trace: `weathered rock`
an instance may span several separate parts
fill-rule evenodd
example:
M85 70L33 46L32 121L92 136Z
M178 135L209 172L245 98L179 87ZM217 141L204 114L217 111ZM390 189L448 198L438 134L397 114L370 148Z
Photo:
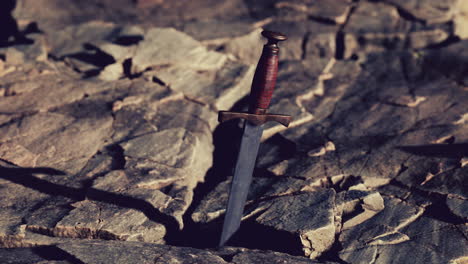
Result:
M468 52L466 51L467 39L440 49L429 52L422 55L426 55L421 58L423 66L423 70L428 73L434 72L441 73L449 78L454 80L459 83L466 85L468 84L468 79L464 73L468 68L467 60L468 56ZM463 122L459 124L463 126Z
M244 263L257 263L266 260L270 263L318 263L301 257L268 251L250 250L239 248L226 248L221 251L213 251L182 247L178 247L137 242L99 241L89 241L80 243L74 242L66 243L62 243L57 246L58 249L66 253L63 258L65 260L73 258L89 264L111 261L113 263L127 263L131 262L148 263L220 263L220 264L229 263L237 264Z
M227 248L222 251L218 253L221 257L227 258L226 256L232 257L232 261L229 263L238 264L244 263L248 264L261 263L269 262L268 263L280 264L296 263L300 264L313 263L323 263L321 262L317 262L303 257L293 256L287 254L276 252L268 251L252 250L248 250L241 248ZM330 264L333 262L325 262Z
M460 168L455 168L456 164L451 165L452 160L436 160L427 159L417 162L413 162L413 164L418 166L411 166L404 172L397 177L397 180L408 186L430 192L440 193L445 195L452 194L466 199L468 195L466 188L464 188L467 184L466 174L468 171L466 167ZM449 168L443 168L444 164L450 166Z
M1 147L15 148L22 151L17 153L11 153L4 150L2 158L16 164L20 164L30 166L53 166L58 169L65 170L71 173L75 173L81 169L86 163L89 158L104 144L104 140L108 138L112 121L110 116L103 116L102 119L82 119L78 120L64 115L52 113L45 113L36 115L25 117L4 127L4 136L1 140L7 144ZM81 141L81 145L77 148L73 149L69 149L69 143L75 140ZM63 163L68 160L67 166ZM44 127L44 123L49 126ZM57 157L58 152L61 156Z
M30 248L2 249L0 251L0 256L3 263L8 264L31 263L46 263L47 259L40 255L40 251L36 249L36 250ZM52 261L48 263L60 263L67 264L72 262L54 262Z
M262 24L262 21L257 21L246 18L241 20L226 20L222 19L212 20L206 20L194 21L191 23L185 24L181 30L195 39L209 46L214 45L228 41L228 40L248 34L253 30L258 23Z
M457 6L454 10L455 12L455 16L453 20L455 29L454 30L454 34L461 38L462 39L467 39L468 37L468 9L468 5L462 1L458 1L458 5Z
M179 91L189 98L204 104L210 105L217 109L228 109L242 96L246 95L249 91L250 85L252 80L254 68L239 64L235 62L229 61L218 71L207 71L192 69L185 67L171 67L145 73L145 76L155 78L176 91Z
M167 228L175 230L183 226L182 216L190 204L195 186L202 181L207 169L211 166L211 132L214 128L215 114L206 107L185 100L183 96L151 82L137 81L122 81L112 84L92 81L60 86L68 98L57 99L52 92L45 97L28 102L23 99L40 90L56 89L57 83L72 81L68 76L53 80L35 73L36 82L29 85L7 87L7 92L15 95L1 99L4 109L14 114L24 115L3 125L1 158L19 165L31 167L37 166L52 167L70 172L67 178L58 182L49 176L38 179L33 175L27 174L24 180L16 180L7 175L6 182L11 181L15 183L4 187L13 191L23 185L37 190L45 195L37 197L27 192L28 204L23 211L15 212L12 207L17 207L17 201L4 198L9 204L3 207L10 220L4 223L5 228L2 232L5 241L13 239L19 240L10 246L30 245L53 242L34 241L18 231L22 224L28 230L57 237L80 238L97 238L162 242ZM115 157L114 161L104 158L90 158L113 140L123 140L121 152L112 153ZM137 116L139 110L146 112L138 118L145 120L149 129L140 130L139 122L119 119L122 113L131 113ZM55 206L58 210L51 219L47 214ZM149 145L160 146L160 151L154 152L154 148L141 148ZM69 148L70 142L81 142L76 148ZM89 184L90 180L102 175L106 175L94 183ZM29 110L15 103L29 103ZM39 182L38 186L30 185L26 182ZM17 73L10 73L7 77L14 78ZM118 181L123 177L128 177L129 181ZM83 174L73 177L84 168ZM85 181L91 188L83 187ZM169 142L164 148L161 142ZM9 152L14 147L18 152ZM115 169L127 169L120 172ZM83 217L90 214L95 217ZM186 110L180 109L183 104ZM13 80L6 78L5 82ZM112 102L114 112L112 117ZM125 98L120 101L116 98Z
M454 196L447 196L447 198L446 203L450 211L455 215L463 219L467 220L468 216L468 203L466 199L465 198L461 198Z
M229 59L227 55L209 50L199 42L187 35L172 28L153 28L141 35L144 40L124 46L104 41L97 42L93 44L99 52L109 57L109 62L98 66L104 67L99 74L99 78L105 80L117 80L127 75L134 76L142 74L147 80L157 82L169 87L175 91L182 92L186 97L211 106L218 109L228 109L241 97L247 94L253 75L254 68ZM115 27L114 31L119 29L121 36L113 32L113 39L128 38L128 34L137 34L132 32L139 32L138 28L131 30L121 29ZM98 60L100 56L94 55L94 59ZM170 52L172 50L178 52Z
M330 59L334 57L336 52L335 40L338 27L339 26L320 23L312 20L304 20L299 23L287 20L275 20L264 26L265 28L278 31L283 32L288 36L288 40L280 43L281 51L280 58L286 60L297 60L310 58L312 60L316 60L316 58Z
M304 71L302 76L300 72L295 72L297 66L304 65L299 63L291 63L285 65L286 69L282 68L283 73L280 72L278 92L282 101L286 102L292 95L288 92L295 91L291 88L303 89L303 94L299 94L288 106L284 108L284 112L293 110L292 106L299 108L297 111L303 114L294 116L298 125L305 121L297 118L302 117L309 122L320 122L334 111L336 104L345 93L346 89L352 84L353 80L359 72L356 63L347 63L337 62L332 59L321 69L315 71ZM335 144L313 125L305 125L295 128L290 128L283 132L286 139L290 140L296 144L296 149L291 158L275 165L270 168L272 172L278 175L285 175L297 177L305 177L311 179L318 179L338 175L343 173L339 165ZM265 131L265 133L275 133L280 126L273 126L270 131ZM272 108L277 107L274 100ZM312 84L311 89L311 77L314 78ZM283 79L281 74L288 78ZM260 155L259 160L264 159ZM310 63L305 65L309 67ZM277 155L283 155L281 152ZM284 95L281 91L285 91Z
M456 149L467 141L466 78L466 45L464 29L466 5L463 0L439 3L433 0L337 1L198 1L120 0L76 1L64 4L47 1L18 0L14 15L19 20L14 22L8 11L0 12L16 33L2 29L0 40L19 40L0 50L0 118L1 200L0 243L2 247L35 247L29 250L0 251L0 259L19 262L86 263L104 262L269 263L317 263L305 258L278 253L305 254L324 262L331 260L353 263L437 263L462 263L466 261L466 160ZM102 241L98 239L126 240L193 245L211 234L192 231L219 224L227 201L229 180L223 181L207 196L203 192L215 182L197 187L212 164L212 132L217 128L216 110L242 109L244 100L235 103L248 93L255 64L264 42L259 35L261 27L289 35L288 41L280 43L281 57L278 85L269 111L294 115L295 120L289 130L269 123L265 128L265 135L238 240L231 241L250 248L272 249L279 252L227 248L219 252L127 241ZM31 34L32 22L37 21L42 34ZM423 151L433 146L449 148L446 152ZM180 232L188 213L192 213L187 229ZM225 142L216 142L216 149L222 149Z
M289 61L282 64L280 68L277 83L277 87L275 91L275 95L272 99L269 112L275 113L288 114L294 117L293 121L291 122L290 127L294 127L311 121L315 119L314 115L308 110L312 108L307 106L316 103L314 99L321 96L325 93L324 80L334 77L333 70L335 63L335 59L320 59L311 57L309 60L301 62L297 61ZM267 138L280 131L285 130L285 128L278 124L270 123L266 125L263 138ZM344 79L339 79L337 75L337 82L329 83L341 90L346 87L344 83L340 83Z
M96 83L91 81L77 80L80 77L61 63L52 65L40 64L28 65L20 68L16 67L13 71L3 77L0 82L1 87L4 89L7 96L1 98L0 109L1 113L14 114L29 114L37 112L44 112L52 110L58 107L78 101L88 96L114 88L116 85L109 83ZM121 82L120 84L124 86L129 83ZM41 93L41 97L35 96Z
M330 118L330 133L326 133L328 139L334 143L340 163L340 167L345 174L360 175L365 179L378 178L394 178L399 172L402 164L408 159L407 154L395 150L395 146L413 144L417 142L431 142L448 135L453 131L457 131L463 127L451 126L429 129L425 129L425 122L442 124L443 120L451 120L465 111L455 105L447 107L453 99L448 93L460 94L462 88L443 78L436 81L422 81L417 84L412 84L412 96L415 103L399 107L385 101L397 94L399 98L407 93L408 89L402 69L401 62L387 60L385 66L377 66L371 75L361 72L365 78L365 84L356 86L356 92L366 94L366 103L347 97L346 102L340 101L336 104L333 114ZM379 78L384 78L392 84L385 88L379 85ZM353 94L354 87L350 87L344 96ZM415 100L417 96L427 98L425 101ZM430 111L426 114L417 114L416 112ZM370 63L377 63L384 56ZM443 93L438 87L445 87ZM346 145L353 147L347 149ZM349 110L354 109L352 114ZM384 73L380 74L381 69Z
M379 212L384 209L384 201L382 197L378 192L370 191L363 184L359 184L349 188L349 190L338 193L336 200L336 206L335 225L337 226L336 233L340 233L342 230L346 230L358 225L375 216Z
M413 222L422 215L424 209L404 202L397 199L391 199L385 198L385 208L380 213L363 223L343 230L340 235L339 239L345 252L364 247L371 247L374 245L388 245L401 243L410 239L406 234L400 232L401 229Z
M119 28L115 24L101 21L92 21L82 24L69 26L59 31L52 31L47 33L47 41L50 49L50 53L58 58L61 58L65 56L82 53L85 45L101 40L107 39L112 40Z
M361 2L351 16L344 29L345 34L344 38L345 48L344 57L348 58L355 53L365 56L365 53L372 52L379 52L388 49L393 50L397 49L414 48L414 49L423 48L441 43L449 38L450 34L447 28L440 26L432 26L424 25L419 22L408 20L401 16L396 7L383 3Z
M57 245L59 248L84 263L101 263L105 262L120 263L133 263L131 262L145 263L220 263L218 264L226 263L222 258L208 251L189 248L180 248L163 245L159 245L146 243L133 242L103 241L93 241L91 242L70 243Z
M275 199L260 206L257 210L266 210L255 217L255 222L264 226L270 227L277 231L285 231L299 237L302 244L305 255L313 259L330 248L334 241L335 237L334 209L335 201L335 193L332 189L313 192L281 197Z
M207 51L205 47L201 46L198 42L187 35L170 28L156 28L148 31L144 40L138 44L137 52L133 60L134 67L132 70L133 73L141 72L149 67L157 67L174 65L183 66L202 71L220 69L227 59L225 55L211 51ZM170 46L175 52L166 52Z
M329 21L339 24L345 23L348 13L351 7L351 1L347 0L320 1L303 1L288 0L284 1L277 1L274 6L278 9L291 9L299 12L304 13L312 17Z
M427 21L429 23L441 23L449 21L453 16L456 11L458 0L450 0L442 2L433 1L429 0L413 0L409 1L397 0L384 0L387 2L393 4L409 13L410 15L415 17L415 18Z
M231 181L232 181L232 177L230 177L226 180L217 185L215 189L207 195L203 199L198 207L196 208L191 217L195 223L207 223L222 216L225 212L228 200ZM269 178L254 177L252 181L247 199L247 205L253 203L257 200L261 198L267 191L271 191L272 185L278 180Z
M424 262L452 263L463 263L462 259L466 258L466 239L464 238L465 226L455 226L427 217L421 217L417 220L412 217L410 223L402 222L406 226L396 231L381 226L380 229L385 232L376 238L370 240L367 238L359 238L362 242L363 246L349 250L345 249L340 253L340 258L348 262L369 262L376 261L384 263L414 263L415 259L410 259L404 256L411 255ZM433 245L444 245L435 250L426 250ZM352 240L356 241L355 236ZM453 238L460 238L455 240Z
M3 217L0 225L0 243L2 247L14 247L29 246L37 244L41 244L42 241L35 241L27 232L31 225L41 224L47 226L52 225L70 210L66 207L79 193L69 191L78 189L61 185L65 182L71 183L71 177L62 175L56 170L44 168L40 168L36 169L32 168L26 169L11 165L2 161L1 168L1 184L3 189L1 203L1 209ZM77 181L74 185L80 185ZM51 195L62 195L55 197ZM63 194L67 191L67 195Z

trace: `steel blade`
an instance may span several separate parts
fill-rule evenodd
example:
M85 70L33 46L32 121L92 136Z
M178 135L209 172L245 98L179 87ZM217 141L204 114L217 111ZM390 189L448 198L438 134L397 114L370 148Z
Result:
M245 121L244 124L243 134L241 142L233 179L229 196L228 204L226 212L219 247L223 246L239 228L248 192L252 179L252 175L256 159L263 130L263 126L257 126Z

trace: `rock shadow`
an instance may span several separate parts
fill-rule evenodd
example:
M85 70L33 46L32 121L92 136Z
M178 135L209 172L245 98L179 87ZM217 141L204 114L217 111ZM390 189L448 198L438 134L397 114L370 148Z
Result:
M25 37L24 34L27 32L20 32L16 19L11 15L16 6L16 0L2 0L0 3L0 47L6 47L17 44L32 44L34 41ZM26 31L31 31L35 24L34 23L29 25Z
M449 158L457 158L468 157L468 143L456 143L452 144L432 144L424 145L402 146L397 146L396 148L405 152L417 155L424 156L436 157Z
M114 193L93 188L76 188L50 182L35 176L33 174L59 175L66 175L65 172L51 168L43 167L32 168L10 167L0 166L0 177L6 180L49 195L66 197L76 201L80 201L85 199L112 204L122 207L141 211L150 220L163 224L166 228L168 234L179 232L179 226L177 221L172 217L161 212L150 203L144 200L124 195Z
M56 59L63 60L67 58L75 59L82 62L97 67L94 69L92 69L84 71L83 70L84 78L88 78L96 76L107 66L116 62L114 58L111 56L90 44L84 43L83 47L86 51L79 52L75 53L68 54Z
M233 170L236 160L241 137L241 128L239 125L239 120L230 120L219 125L215 130L213 134L213 142L214 146L213 159L213 165L206 174L205 181L197 186L194 191L194 199L184 216L184 221L185 229L177 236L173 236L172 245L186 246L198 248L216 248L220 238L222 226L222 219L220 218L205 224L195 223L191 217L196 208L198 207L205 196L212 191L215 187L229 176L233 175ZM244 97L233 106L229 111L243 111L248 104L248 97Z
M239 247L262 250L270 250L289 254L291 255L302 256L305 254L302 250L302 244L298 235L290 232L274 229L274 228L259 224L252 220L246 220L241 223L240 228L228 242L229 246Z
M34 247L30 249L31 253L44 259L55 262L56 261L65 261L74 264L85 264L85 263L69 253L55 246L37 246L39 247Z

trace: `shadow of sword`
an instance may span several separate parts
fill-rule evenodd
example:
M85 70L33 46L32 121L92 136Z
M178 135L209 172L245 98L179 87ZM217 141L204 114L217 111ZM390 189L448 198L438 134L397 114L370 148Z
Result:
M424 156L434 157L451 158L459 158L468 157L468 143L456 143L452 144L435 144L419 145L415 145L397 146L396 148L405 152L417 155Z

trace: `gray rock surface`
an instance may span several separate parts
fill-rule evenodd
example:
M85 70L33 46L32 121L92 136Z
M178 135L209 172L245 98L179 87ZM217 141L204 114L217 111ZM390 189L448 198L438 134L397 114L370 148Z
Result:
M405 49L410 48L417 49L440 44L449 38L450 34L448 28L425 24L417 20L402 16L398 5L392 5L385 2L373 2L363 1L358 4L344 27L344 39L345 51L344 56L348 57L356 53L362 56L369 52L379 52L390 49ZM419 13L424 8L418 8ZM443 9L442 7L437 7Z
M189 248L134 242L125 243L114 241L91 241L93 242L75 243L67 243L59 244L57 247L79 260L85 263L100 263L104 262L121 263L217 263L221 264L228 263L238 264L243 263L260 263L266 260L272 263L316 263L305 258L291 256L275 252L249 250L233 248L228 248L221 251L204 250Z
M26 178L20 180L13 178L16 171L23 171L18 167L6 168L5 187L8 193L15 193L25 185L30 188L23 196L27 200L23 211L12 209L18 207L19 198L5 197L3 209L6 215L10 215L3 224L4 245L10 247L25 244L35 244L26 237L25 231L65 238L93 238L163 242L168 228L175 232L183 227L183 215L191 203L194 189L203 179L211 163L212 148L211 135L216 123L216 114L209 105L227 107L243 95L245 84L241 76L229 81L223 78L207 81L198 88L192 82L191 87L203 93L203 85L224 88L218 93L212 94L206 104L201 104L191 95L143 79L107 81L83 80L64 65L51 62L36 64L32 62L24 68L13 68L2 80L3 97L0 104L6 118L2 130L1 158L15 165L32 168L25 170ZM95 28L103 24L89 23L84 27L75 28L76 37L84 43L104 34ZM175 43L184 43L188 53L191 48L223 59L226 55L208 51L195 41L189 42L180 40ZM67 54L83 48L74 41L74 46L66 42L55 44L58 49L51 51L57 54ZM64 171L68 177L47 175L38 178L34 174L44 174L34 167L45 167L54 168L51 172ZM233 62L231 67L236 73L249 72L249 68ZM182 69L185 64L170 56L165 59ZM152 65L157 65L161 62L155 57L149 57L145 60ZM179 37L185 35L170 29L167 34ZM105 24L105 32L115 31L116 27ZM46 215L56 208L62 208L51 217ZM15 245L8 242L13 237L18 240ZM46 96L37 97L38 93Z
M467 5L464 0L437 1L429 0L218 1L111 0L81 1L16 0L0 7L0 79L0 259L6 263L387 263L465 263L467 259L467 164L468 84ZM217 243L227 201L240 126L234 121L218 125L217 110L245 111L253 73L265 40L259 36L263 28L283 32L290 38L282 42L277 85L269 111L294 116L289 128L267 123L241 227L227 248L216 250L208 249Z

